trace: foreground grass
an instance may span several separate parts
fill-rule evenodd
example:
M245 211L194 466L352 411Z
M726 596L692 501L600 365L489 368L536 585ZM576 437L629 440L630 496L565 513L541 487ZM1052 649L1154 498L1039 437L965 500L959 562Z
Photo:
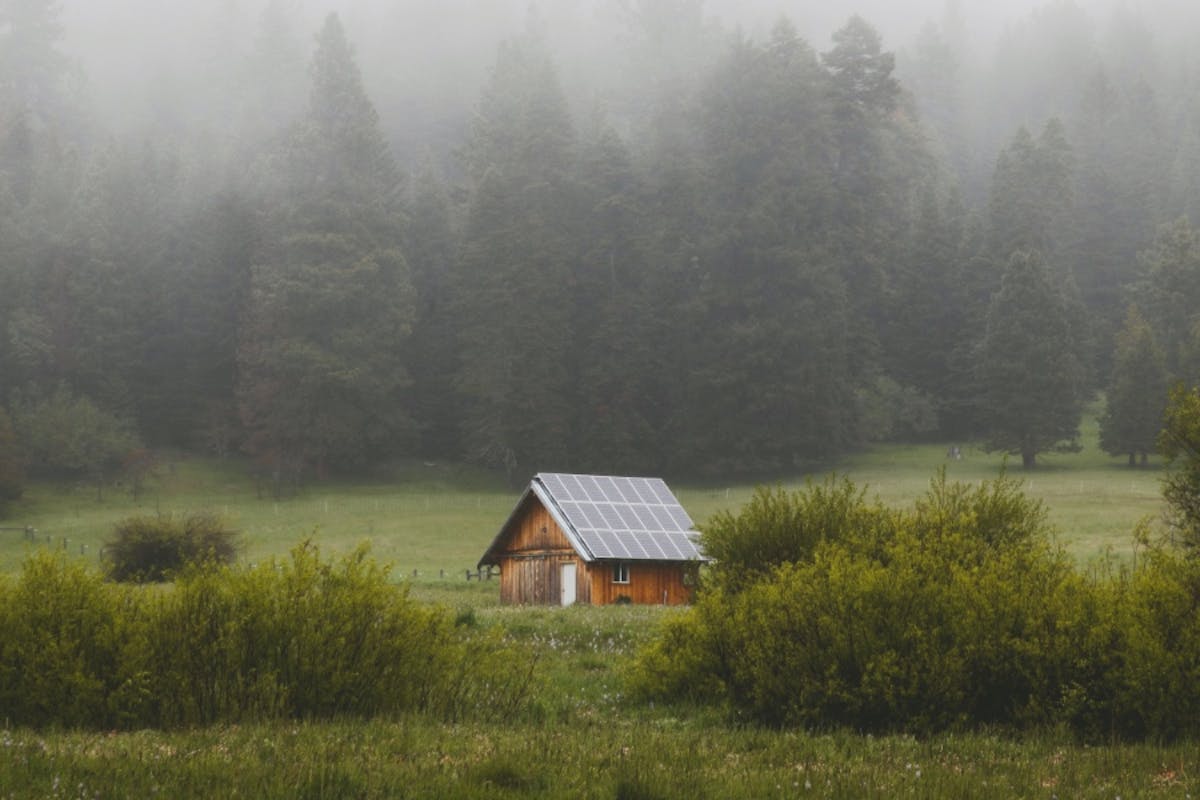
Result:
M65 734L47 736L25 731L0 731L0 797L106 798L111 797L396 798L400 797L745 798L798 797L831 798L1050 798L1183 798L1199 791L1194 748L1065 746L1051 741L1015 741L989 736L944 736L922 741L907 737L864 737L841 733L821 735L714 726L702 720L660 716L654 718L577 720L571 725L441 725L419 717L390 722L344 722L234 726L179 733Z

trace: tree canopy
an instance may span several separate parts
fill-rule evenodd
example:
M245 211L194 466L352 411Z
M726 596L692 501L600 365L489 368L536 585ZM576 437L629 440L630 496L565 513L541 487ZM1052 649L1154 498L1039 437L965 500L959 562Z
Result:
M425 37L407 9L365 2L339 16L311 17L295 3L267 2L259 15L222 4L196 11L196 31L171 40L174 67L149 56L118 105L99 65L82 59L76 19L50 0L0 1L0 398L34 475L53 466L25 447L28 404L64 390L116 419L144 445L249 455L280 491L290 482L412 458L474 461L518 475L543 469L708 475L793 473L883 439L977 440L1029 463L1074 441L1082 401L1107 387L1104 445L1120 457L1147 455L1160 381L1148 331L1171 379L1200 379L1200 247L1195 230L1200 169L1200 109L1186 51L1148 38L1151 10L1113 12L1111 37L1094 36L1097 12L1063 7L1027 15L992 44L968 40L970 9L927 23L914 41L892 41L864 17L850 17L825 42L804 38L808 18L736 29L700 0L630 3L614 0L518 15L486 35L479 19L449 21ZM1145 323L1128 327L1123 312L1133 302Z

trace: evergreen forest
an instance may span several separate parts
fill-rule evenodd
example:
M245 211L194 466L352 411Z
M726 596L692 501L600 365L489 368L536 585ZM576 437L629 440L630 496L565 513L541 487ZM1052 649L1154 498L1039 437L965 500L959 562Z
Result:
M1200 64L1193 47L1200 20L1188 11L1047 0L985 36L962 3L949 2L913 35L889 41L870 19L848 14L826 39L803 34L802 10L765 24L738 24L700 0L592 0L524 8L517 23L490 27L502 3L349 3L332 14L286 0L202 4L140 60L118 87L104 71L99 33L82 39L80 10L57 0L0 0L0 505L25 474L88 481L99 491L120 471L133 482L163 449L249 458L275 491L404 459L473 461L520 480L540 470L703 476L784 474L883 440L977 442L1033 468L1043 454L1076 448L1084 405L1103 395L1102 446L1134 465L1154 452L1170 384L1200 381Z

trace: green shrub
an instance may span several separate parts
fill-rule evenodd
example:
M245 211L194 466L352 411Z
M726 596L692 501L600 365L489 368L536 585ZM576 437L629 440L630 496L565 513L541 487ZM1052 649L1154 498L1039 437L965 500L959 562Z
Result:
M0 707L6 720L15 724L114 727L138 719L143 710L147 677L141 665L126 658L131 643L140 640L144 623L136 597L107 584L97 575L68 560L60 553L38 552L25 562L19 582L0 585Z
M947 483L941 475L910 511L896 512L866 535L853 531L817 538L805 557L782 563L743 582L719 581L705 586L697 605L681 616L670 618L629 671L629 685L637 697L725 703L739 715L770 724L920 732L988 725L1020 729L1067 725L1086 738L1177 738L1200 730L1200 561L1168 550L1153 550L1135 570L1079 574L1063 550L1052 543L1044 509L1005 477L976 487ZM843 507L836 518L880 519L860 498L862 509ZM760 515L766 501L782 501L778 494L756 498ZM771 541L786 541L787 530L771 533ZM862 497L843 486L842 498ZM811 541L808 533L793 533L797 541ZM763 516L782 530L778 515Z
M187 565L200 562L229 563L234 560L238 547L238 533L228 528L219 516L201 511L178 519L170 514L126 518L115 525L113 535L105 544L105 568L109 579L127 582L161 582L170 579Z
M335 562L323 562L315 545L306 543L294 548L288 560L267 562L249 570L203 568L187 571L177 581L174 591L161 597L153 641L153 672L161 682L156 694L160 699L163 724L203 724L219 720L264 717L326 718L341 714L369 716L421 709L447 717L524 703L531 678L521 665L528 661L502 643L483 635L466 635L445 610L420 605L409 598L406 588L389 583L387 569L370 559L364 547Z
M287 558L244 570L207 562L185 568L170 591L115 585L59 556L40 555L30 559L15 584L0 583L0 708L13 725L65 725L91 727L178 726L277 718L326 718L342 715L365 717L423 711L447 719L509 716L520 711L531 697L533 661L528 652L512 647L497 630L475 631L457 626L448 610L417 604L361 549L341 559L323 561L316 547L304 543Z
M709 572L713 579L730 582L734 586L747 583L781 565L808 560L821 542L869 538L891 527L891 514L877 503L867 503L864 491L858 489L849 480L831 477L822 484L809 482L804 490L794 492L759 487L747 505L736 515L726 511L717 512L703 528L701 542L706 555L715 562Z
M1118 735L1172 739L1200 734L1200 564L1187 553L1165 549L1153 549L1120 587L1113 612L1117 619L1119 657L1111 666L1107 683L1111 700L1108 730L1097 731L1103 735L1115 730Z

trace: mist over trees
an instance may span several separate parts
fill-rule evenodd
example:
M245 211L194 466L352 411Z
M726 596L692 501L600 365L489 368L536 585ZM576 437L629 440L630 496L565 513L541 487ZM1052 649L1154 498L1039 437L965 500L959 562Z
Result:
M1112 9L1064 1L1016 7L1002 29L994 8L956 1L909 8L903 24L883 5L833 20L829 4L654 0L350 3L333 14L297 0L181 5L0 0L0 413L8 497L23 473L108 475L113 442L250 456L276 486L401 458L468 459L519 475L544 469L723 474L794 469L877 440L926 437L983 442L1035 464L1039 453L1073 445L1083 402L1106 387L1105 448L1134 460L1154 446L1150 423L1169 379L1200 380L1200 233L1200 75L1185 33L1200 34L1200 13L1164 2ZM51 413L78 408L107 423L76 444L92 461L42 458Z

